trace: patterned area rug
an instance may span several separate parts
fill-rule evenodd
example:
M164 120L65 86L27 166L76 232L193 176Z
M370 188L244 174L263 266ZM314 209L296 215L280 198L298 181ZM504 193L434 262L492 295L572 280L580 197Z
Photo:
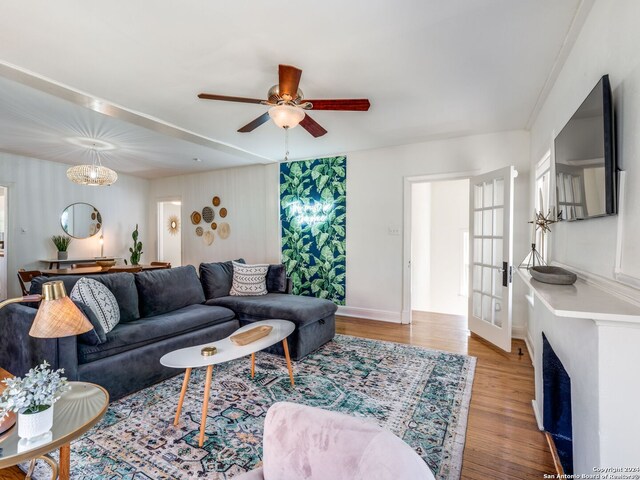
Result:
M396 434L415 449L439 479L457 479L460 475L468 411L476 358L399 344L338 335L336 339L294 365L295 387L291 388L284 358L264 353L256 354L256 379L250 379L250 361L248 357L215 367L204 445L198 448L199 425L204 387L204 369L193 370L179 426L172 425L184 375L178 376L113 403L102 422L72 445L72 478L99 479L227 479L251 469L261 461L263 423L268 406L278 401L290 401L373 419ZM49 478L48 467L38 466L36 478Z

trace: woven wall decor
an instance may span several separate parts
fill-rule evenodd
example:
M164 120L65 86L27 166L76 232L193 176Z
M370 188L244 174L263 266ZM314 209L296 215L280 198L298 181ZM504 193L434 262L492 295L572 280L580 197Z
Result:
M224 222L219 225L217 230L218 234L221 239L226 239L229 237L230 233L230 226L228 223Z
M213 245L216 231L220 239L227 239L230 234L230 225L226 222L220 224L214 221L217 218L225 218L228 214L227 208L220 206L222 202L220 197L216 195L212 197L211 202L212 206L205 205L200 211L194 211L191 215L191 222L196 226L202 222L206 225L198 226L195 230L196 236L201 237L206 245Z
M212 207L207 206L202 209L202 219L207 223L211 223L213 220L215 215Z

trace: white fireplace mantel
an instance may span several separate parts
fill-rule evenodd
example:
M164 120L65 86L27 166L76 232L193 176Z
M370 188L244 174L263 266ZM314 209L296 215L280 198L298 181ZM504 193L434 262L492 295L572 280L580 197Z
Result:
M527 271L518 269L519 275L529 289L528 301L530 305L527 338L535 369L535 397L533 404L539 426L543 425L542 342L543 331L571 378L574 474L593 474L595 467L640 467L640 442L637 437L640 430L640 306L580 278L573 286L550 285L534 281Z

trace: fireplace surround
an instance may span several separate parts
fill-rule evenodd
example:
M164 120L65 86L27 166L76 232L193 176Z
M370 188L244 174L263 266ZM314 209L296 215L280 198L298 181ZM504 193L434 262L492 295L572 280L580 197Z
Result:
M640 361L640 303L596 283L579 278L574 285L566 286L550 285L537 282L525 271L519 270L519 275L529 288L527 299L530 305L526 339L535 371L535 397L532 403L539 428L546 431L545 390L543 361L544 347L543 333L570 380L570 401L572 424L572 449L574 475L591 474L598 468L637 467L639 457L637 434L640 430L640 416L638 412L638 399L640 395L640 384L637 380Z
M542 357L543 377L543 420L544 430L550 434L552 438L565 474L573 474L573 454L571 398L571 380L564 366L556 354L543 331L542 335L543 353Z

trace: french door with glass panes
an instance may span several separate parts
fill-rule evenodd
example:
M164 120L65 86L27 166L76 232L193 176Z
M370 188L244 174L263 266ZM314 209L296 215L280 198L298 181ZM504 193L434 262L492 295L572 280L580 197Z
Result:
M518 172L511 166L485 174L470 179L470 260L469 330L506 351L511 350L513 268L512 263L512 232L514 179Z

